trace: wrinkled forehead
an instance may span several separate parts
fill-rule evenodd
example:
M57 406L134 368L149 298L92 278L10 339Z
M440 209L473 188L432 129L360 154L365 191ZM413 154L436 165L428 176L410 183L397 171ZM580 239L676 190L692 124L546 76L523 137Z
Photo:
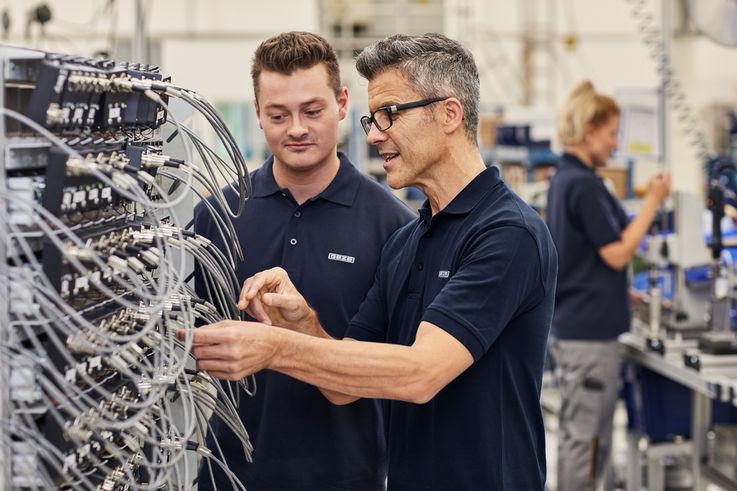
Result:
M390 68L381 72L372 78L368 83L368 101L369 109L372 111L380 107L410 102L418 99L419 95L412 87L410 82L407 78L400 70L394 68Z

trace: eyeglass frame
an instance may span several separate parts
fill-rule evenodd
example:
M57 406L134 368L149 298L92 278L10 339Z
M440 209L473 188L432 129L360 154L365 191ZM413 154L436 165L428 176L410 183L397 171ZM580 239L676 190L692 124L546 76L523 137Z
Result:
M423 107L433 103L449 99L446 97L437 97L408 103L386 106L379 107L369 115L365 115L360 118L360 122L367 136L370 132L372 126L376 127L378 131L383 132L389 129L393 124L392 114L402 110L419 107ZM389 120L389 125L385 128L380 128L376 119L375 118L375 114L381 111L385 111L387 113Z

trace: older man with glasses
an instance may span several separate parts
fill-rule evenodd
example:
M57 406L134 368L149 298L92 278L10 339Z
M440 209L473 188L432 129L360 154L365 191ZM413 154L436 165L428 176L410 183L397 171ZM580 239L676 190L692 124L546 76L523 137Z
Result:
M389 106L383 106L372 112L370 116L361 116L360 121L365 132L368 137L372 124L380 131L385 131L391 127L392 123L392 114L405 109L409 109L417 107L423 107L433 103L445 100L447 98L431 98L409 103Z
M359 172L346 156L337 151L338 128L347 111L348 91L341 84L337 54L324 38L307 32L285 32L266 40L256 48L251 67L256 115L272 155L251 176L253 192L240 217L233 219L235 230L246 257L234 271L240 282L264 269L280 266L289 272L293 280L319 314L323 326L332 336L341 337L372 283L382 245L393 232L416 215L377 182ZM275 372L264 371L255 375L257 391L237 408L249 433L253 447L254 463L245 462L243 448L225 420L213 415L206 441L215 456L228 464L229 472L204 459L199 470L198 490L233 489L230 471L251 491L322 491L326 490L383 491L385 482L386 453L381 401L366 399L347 406L335 406L325 399L315 387ZM195 209L195 231L211 240L215 247L228 251L221 229L222 218L210 216L211 203L201 202ZM209 285L198 274L195 287L203 298L209 299ZM232 209L238 209L238 195L228 186L223 190Z
M357 57L357 69L368 81L370 115L361 119L369 141L380 150L390 187L416 186L428 196L418 218L394 234L384 246L374 283L342 340L332 339L320 325L320 320L280 268L259 273L245 281L239 305L262 323L227 321L197 329L194 336L197 367L217 377L234 380L263 369L274 370L317 386L334 404L347 404L364 397L388 399L386 414L389 459L388 489L465 490L543 490L545 481L544 429L539 399L546 346L553 309L557 259L550 235L541 218L505 186L495 168L486 168L476 143L479 97L478 71L470 53L456 42L436 33L419 36L395 35L369 46Z

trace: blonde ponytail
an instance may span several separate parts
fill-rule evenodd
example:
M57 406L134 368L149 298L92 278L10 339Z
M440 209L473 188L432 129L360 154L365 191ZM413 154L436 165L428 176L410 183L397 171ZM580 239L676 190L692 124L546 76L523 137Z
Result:
M592 83L585 79L575 87L559 111L556 130L556 146L572 145L583 142L584 130L589 123L598 126L604 124L612 115L619 115L620 109L614 100L609 96L597 93Z

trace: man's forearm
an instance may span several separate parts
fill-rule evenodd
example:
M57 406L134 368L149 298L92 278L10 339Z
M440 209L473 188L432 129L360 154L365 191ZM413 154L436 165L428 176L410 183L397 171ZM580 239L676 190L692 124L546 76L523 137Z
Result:
M309 308L309 313L291 330L304 334L315 337L327 339L335 339L325 331L320 322L317 313L313 308Z
M264 369L275 370L326 390L330 400L334 400L335 392L355 397L384 398L424 403L473 363L473 358L465 346L447 332L429 322L422 322L417 330L415 342L410 346L382 343L329 339L254 322L226 320L190 331L182 330L177 331L178 340L184 341L191 335L192 353L197 360L197 369L208 371L212 376L228 380L237 380ZM341 403L350 402L350 398L337 396Z
M334 393L357 397L393 399L422 403L430 399L446 384L471 364L473 360L468 352L448 334L436 327L436 332L412 346L344 340L340 341L315 337L306 337L298 333L287 331L274 333L278 346L267 367L323 389L329 400L339 403L350 402L350 398L342 398ZM452 356L438 356L438 350L443 351L450 339L453 344L449 347Z
M398 399L407 394L412 384L414 365L409 347L405 346L330 339L311 335L307 340L301 333L286 331L279 333L277 354L270 362L268 368L285 374L329 391L359 397Z

